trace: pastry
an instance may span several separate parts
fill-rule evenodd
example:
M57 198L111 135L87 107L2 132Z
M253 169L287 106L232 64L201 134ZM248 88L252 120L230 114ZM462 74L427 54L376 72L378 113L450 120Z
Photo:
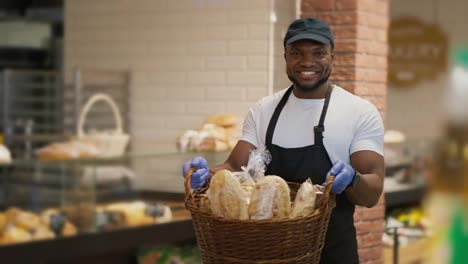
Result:
M120 203L115 203L107 206L104 210L109 210L118 211L122 212L125 216L125 221L128 226L134 226L150 224L154 224L156 219L146 214L145 209L146 211L146 204L142 201L134 201L136 202Z
M40 225L32 234L32 239L35 240L50 239L55 238L55 235L48 227Z
M291 209L290 192L289 186L287 184L280 176L265 176L257 182L253 190L249 207L249 217L253 220L275 219L288 217Z
M292 208L290 217L292 218L304 216L309 214L313 212L315 204L316 196L316 192L312 182L309 177L304 183L302 183L296 195Z
M11 207L6 211L5 212L6 222L8 223L14 221L14 220L19 213L23 211L15 207Z
M53 215L57 215L60 214L58 210L56 209L45 209L47 210L43 210L40 215L40 220L42 224L46 226L50 226L51 222L51 218Z
M7 218L5 214L6 213L0 213L0 234L1 232L7 224Z
M172 218L172 212L169 206L165 205L161 203L157 203L153 204L146 204L145 214L148 216L154 217L157 223L161 223L168 222L173 219Z
M240 121L238 116L233 114L219 114L221 115L217 115L211 116L205 120L204 124L213 124L220 127L226 128L230 128L234 127L238 125Z
M4 230L1 243L6 244L22 242L26 242L32 240L32 237L30 233L26 230L22 228L18 227L14 225L8 225Z
M95 145L89 142L73 140L67 142L57 143L53 143L43 147L37 150L36 153L41 160L66 160L82 158L90 158L99 156L99 151Z
M68 221L66 221L63 227L62 231L62 235L65 236L69 236L76 235L77 233L77 229L73 224Z
M227 218L244 220L248 219L248 214L247 203L239 179L227 170L220 170L212 177L208 191L208 198L210 199L211 209L213 215Z
M37 150L36 153L41 160L67 160L79 158L79 150L72 148L68 144L64 143L53 143L49 145L48 145Z
M31 231L32 231L39 227L40 223L40 221L39 217L35 214L30 212L24 211L17 214L14 220L14 224L26 230Z

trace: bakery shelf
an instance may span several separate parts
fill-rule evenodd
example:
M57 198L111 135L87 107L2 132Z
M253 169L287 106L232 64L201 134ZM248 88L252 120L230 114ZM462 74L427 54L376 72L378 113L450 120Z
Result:
M0 255L3 263L14 263L18 264L25 263L51 263L128 263L139 246L148 245L164 245L181 243L194 240L195 238L191 219L185 219L162 224L150 225L96 233L86 233L70 237L1 246L0 247ZM114 254L118 254L122 262L109 261L105 259L110 257Z

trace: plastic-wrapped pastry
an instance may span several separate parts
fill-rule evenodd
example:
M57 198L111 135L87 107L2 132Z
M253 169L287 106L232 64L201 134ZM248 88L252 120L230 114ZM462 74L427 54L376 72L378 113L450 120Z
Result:
M266 176L257 181L251 197L251 201L249 207L249 215L252 220L261 220L279 218L284 218L288 217L291 209L290 192L289 186L287 184L280 176Z
M304 183L302 183L296 195L292 208L290 216L292 218L308 215L314 211L316 196L316 192L312 182L309 177Z
M237 219L244 220L248 219L248 212L247 203L239 179L227 170L220 170L212 177L208 191L208 197L210 200L212 213L216 216L232 219Z

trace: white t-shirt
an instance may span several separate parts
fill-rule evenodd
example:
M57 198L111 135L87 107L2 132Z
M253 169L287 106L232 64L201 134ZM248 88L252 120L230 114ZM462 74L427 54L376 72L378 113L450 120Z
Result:
M335 85L330 100L324 123L325 130L323 134L324 145L332 162L340 160L350 164L350 155L355 152L365 150L373 151L383 156L383 144L384 126L380 115L376 107L371 103ZM292 92L280 115L274 131L272 143L281 147L288 148L302 147L314 144L314 133L313 128L318 125L325 99L299 99ZM265 145L266 134L269 123L275 109L287 89L284 89L272 95L263 98L252 107L246 117L243 126L243 132L240 139L249 142L257 147Z

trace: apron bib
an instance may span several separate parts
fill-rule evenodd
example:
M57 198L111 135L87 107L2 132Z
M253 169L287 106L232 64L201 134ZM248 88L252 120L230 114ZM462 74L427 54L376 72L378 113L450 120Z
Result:
M270 152L272 159L268 165L265 175L277 175L288 181L302 183L309 177L314 184L321 184L325 182L326 175L333 165L323 144L324 122L332 91L331 85L329 83L326 93L325 100L318 125L314 127L314 136L315 140L314 145L311 145L298 148L285 148L272 144L273 134L280 115L293 89L293 85L288 89L281 99L274 112L268 126L266 137L266 147ZM357 251L356 230L355 232L353 216L355 207L347 199L344 194L336 195L336 206L332 212L322 254L320 263L325 264L336 263L351 264L359 262Z

